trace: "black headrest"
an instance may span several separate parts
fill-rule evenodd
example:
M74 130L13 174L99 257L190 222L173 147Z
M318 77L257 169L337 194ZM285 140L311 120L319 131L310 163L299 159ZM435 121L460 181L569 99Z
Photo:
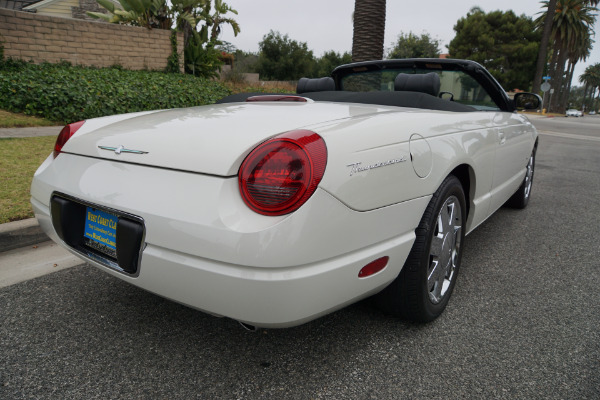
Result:
M425 74L409 74L401 73L397 75L394 83L395 91L410 91L427 93L434 96L438 96L441 84L439 76L437 73L432 72Z
M312 79L306 78L302 78L298 81L297 88L297 94L308 92L331 91L335 91L335 83L332 77L324 77L322 78L316 78Z

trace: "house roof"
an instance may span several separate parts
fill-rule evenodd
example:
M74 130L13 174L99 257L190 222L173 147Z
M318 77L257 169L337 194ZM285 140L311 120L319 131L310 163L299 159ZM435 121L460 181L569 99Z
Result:
M24 7L24 10L36 10L41 7L44 6L57 2L61 2L61 0L36 0L35 2Z
M0 0L0 8L4 8L14 10L20 11L26 7L35 3L37 3L41 1L42 0Z
M37 10L54 3L64 1L62 0L0 0L0 4L5 1L21 1L28 4L23 5L23 11L37 12ZM122 8L121 4L116 0L110 0L117 8ZM96 2L92 2L92 5L94 5L102 10ZM91 11L97 11L92 8L86 8L86 10ZM83 7L80 0L79 4Z

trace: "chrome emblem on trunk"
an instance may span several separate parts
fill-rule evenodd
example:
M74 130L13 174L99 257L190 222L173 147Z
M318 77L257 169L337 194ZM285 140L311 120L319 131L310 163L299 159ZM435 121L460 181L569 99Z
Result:
M149 152L145 151L129 149L125 148L122 144L117 147L101 146L97 146L101 149L104 150L114 151L114 153L118 155L122 153L141 154L146 154Z

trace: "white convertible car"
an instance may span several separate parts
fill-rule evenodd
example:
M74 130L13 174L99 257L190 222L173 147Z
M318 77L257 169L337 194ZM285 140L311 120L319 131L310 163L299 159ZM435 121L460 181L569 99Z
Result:
M457 60L415 59L356 63L337 67L329 78L299 80L297 95L236 94L214 105L111 116L69 124L60 133L53 152L34 174L31 202L40 225L51 238L92 265L138 287L211 314L232 318L252 327L287 327L301 324L369 296L387 313L414 321L431 321L442 313L456 284L465 236L506 203L523 209L530 197L538 137L533 125L515 109L539 107L539 96L522 92L510 100L495 79L478 63Z

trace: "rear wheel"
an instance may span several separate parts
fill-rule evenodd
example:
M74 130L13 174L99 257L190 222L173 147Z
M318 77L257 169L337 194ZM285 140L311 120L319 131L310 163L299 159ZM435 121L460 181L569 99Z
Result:
M466 217L465 197L461 183L455 176L450 175L444 181L430 201L415 233L416 238L410 253L400 274L390 285L375 297L376 304L386 312L413 321L426 322L434 320L444 311L453 290L459 270L465 233L464 228Z

